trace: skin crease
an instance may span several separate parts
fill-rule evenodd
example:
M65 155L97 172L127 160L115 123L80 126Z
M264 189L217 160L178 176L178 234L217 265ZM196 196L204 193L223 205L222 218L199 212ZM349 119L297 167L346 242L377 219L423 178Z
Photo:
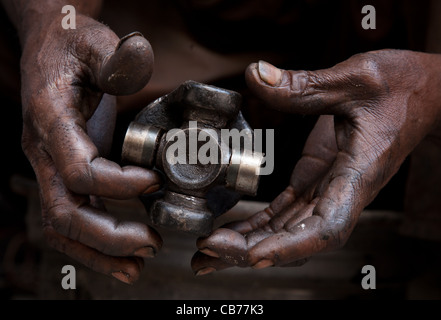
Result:
M353 229L361 212L393 175L413 148L438 125L440 108L440 72L441 60L439 56L406 51L385 50L358 55L328 70L295 72L276 69L264 63L254 64L245 71L249 88L270 107L293 113L322 115L306 143L303 156L295 167L290 184L265 210L244 221L225 226L197 243L199 249L192 261L193 270L200 275L234 266L258 268L301 265L311 256L317 253L336 249L344 245ZM161 248L161 239L155 231L141 224L116 220L107 215L97 197L102 196L121 199L135 196L155 187L160 182L152 172L134 167L121 168L103 157L88 135L86 123L99 105L105 110L114 108L115 98L102 99L104 92L113 95L128 94L145 86L151 76L152 50L147 40L134 33L122 41L108 28L93 19L99 11L101 1L50 1L43 5L38 1L2 0L3 4L18 29L23 52L21 63L23 113L24 119L23 148L35 171L40 186L44 229L49 244L94 270L114 277L129 284L137 280L143 266L143 258L152 257ZM60 30L60 8L66 4L74 5L77 10L77 30L70 30L68 35ZM52 19L51 12L58 13Z
M407 156L422 139L438 129L441 109L439 92L441 60L439 55L397 50L383 50L356 55L330 69L314 71L290 71L280 70L264 62L250 65L246 72L246 79L251 91L271 107L291 113L321 115L305 145L302 157L296 165L291 177L290 185L263 211L257 213L247 220L230 224L216 230L208 237L199 239L197 243L199 250L192 259L192 266L195 273L201 275L233 266L259 268L274 266L291 266L304 264L311 255L340 248L346 243L362 211L372 200L397 171Z

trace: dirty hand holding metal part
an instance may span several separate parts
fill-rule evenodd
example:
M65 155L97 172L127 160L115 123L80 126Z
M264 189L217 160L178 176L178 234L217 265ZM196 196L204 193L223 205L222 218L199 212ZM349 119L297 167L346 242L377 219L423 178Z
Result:
M249 66L246 72L247 83L256 96L266 101L269 107L293 113L321 115L305 146L303 156L295 167L289 186L268 208L245 221L234 223L214 231L210 236L197 240L199 252L194 255L192 268L199 275L233 266L260 268L271 266L292 266L301 264L314 254L339 248L346 242L363 208L368 205L394 174L414 147L438 125L440 114L441 56L405 51L386 50L357 55L330 69L313 72L280 70L262 62ZM23 52L21 62L23 117L23 148L34 169L40 186L44 227L49 244L96 271L113 276L127 283L136 281L143 266L143 258L154 256L161 246L160 236L151 228L139 223L118 221L107 215L99 201L99 196L119 199L130 198L156 190L160 180L153 171L132 166L122 167L103 158L114 119L111 115L115 105L114 95L130 94L144 87L151 76L154 55L148 41L138 34L132 34L120 40L111 30L88 16L96 16L100 8L100 1L69 1L77 10L77 29L66 33L60 26L59 8L68 3L54 0L44 6L38 1L14 1L2 0L19 33ZM89 119L104 116L95 122L102 130L96 130ZM53 19L47 18L52 5L54 9Z
M152 171L132 166L122 167L102 157L109 145L116 113L115 98L104 93L113 95L130 94L144 87L152 74L153 52L147 40L135 33L121 40L106 26L87 16L97 14L100 6L99 1L70 1L77 9L77 29L68 32L60 27L61 16L58 11L65 3L61 1L50 1L44 5L39 1L2 1L19 33L22 50L21 67L23 116L24 120L22 147L33 167L40 187L44 232L50 245L94 270L114 277L124 282L131 283L137 279L143 267L143 258L153 257L162 245L161 237L152 229L141 223L118 221L106 213L99 200L99 196L120 199L132 198L158 189L159 177ZM99 128L88 127L87 122L93 115L99 119L95 123ZM101 144L93 142L90 136L91 131L100 134L94 138ZM50 14L52 7L55 13Z

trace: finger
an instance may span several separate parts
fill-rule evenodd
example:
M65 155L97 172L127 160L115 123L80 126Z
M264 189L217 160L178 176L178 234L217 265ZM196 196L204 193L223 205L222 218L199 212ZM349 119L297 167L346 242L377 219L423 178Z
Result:
M144 87L150 79L153 71L154 57L152 48L149 42L138 32L131 33L119 39L114 32L102 24L92 21L88 24L85 24L83 28L79 29L73 41L73 52L77 57L81 61L88 67L84 69L89 70L89 77L94 85L102 91L112 95L126 95L135 93Z
M334 123L333 116L321 116L318 120L307 140L301 158L296 165L293 171L290 184L285 191L280 194L270 205L269 207L244 221L233 223L223 226L244 234L256 229L260 228L269 223L274 231L280 230L285 224L299 210L310 203L306 199L311 199L312 195L309 194L303 195L308 189L310 193L314 190L318 180L328 171L335 159L338 150L334 133Z
M92 248L86 246L76 241L67 238L60 235L52 227L45 227L45 235L47 243L56 250L65 254L93 270L115 278L126 283L131 284L138 280L139 277L144 264L142 259L131 257L114 257L106 255Z
M84 122L77 110L71 109L65 109L65 116L55 120L49 136L46 136L46 141L47 149L56 167L60 173L66 186L71 190L79 194L95 195L117 199L128 199L153 190L157 190L161 182L160 178L154 171L132 166L121 167L117 164L113 162L101 157L96 147L85 132Z
M84 109L78 99L79 91L69 87L67 91L60 92L49 89L41 90L37 98L33 100L33 108L25 117L28 131L35 127L35 132L28 132L30 144L36 143L33 134L44 142L38 146L48 152L56 167L61 174L66 185L73 191L80 194L94 195L119 199L132 198L144 193L148 193L159 188L160 178L155 172L138 167L130 166L122 168L117 164L102 158L97 149L86 132L86 124L84 115L80 109ZM51 104L50 113L44 107ZM27 152L28 158L32 156L32 152Z
M290 185L285 190L274 199L267 208L253 215L247 219L242 221L233 222L225 225L224 228L227 228L243 234L250 232L253 230L260 228L267 224L274 216L292 203L293 203L296 197L294 190Z
M209 237L198 239L196 244L200 252L214 258L221 258L221 260L229 264L239 266L246 266L246 257L248 249L247 242L243 235L233 230L223 228L219 228L212 233Z
M246 240L236 235L231 238L229 245L225 245L224 240L228 235L218 233L198 241L200 250L210 256L217 257L228 257L230 249L241 254L241 258L233 258L238 261L246 257L246 250L264 238L263 234L267 232L266 236L270 236L283 229L287 225L293 225L311 215L318 199L309 200L319 180L328 171L336 157L337 148L334 135L333 116L321 116L317 122L305 145L303 155L294 170L291 180L291 185L272 202L269 207L245 220L223 226L245 236ZM251 232L259 229L263 229L258 232ZM308 188L310 193L304 194ZM233 244L233 239L238 242Z
M209 256L204 254L200 252L196 252L191 261L191 266L193 271L196 276L200 276L208 274L216 271L220 271L229 268L233 266L225 262L220 259Z
M334 116L320 116L310 135L309 135L302 153L302 156L297 163L292 174L290 184L295 191L298 197L295 202L285 208L268 223L275 232L282 229L288 221L298 221L299 217L303 217L308 213L307 209L315 205L316 200L310 201L310 199L314 199L314 194L317 184L329 170L334 163L338 150L334 130Z
M64 236L84 244L108 255L117 256L138 256L144 258L152 258L158 252L162 245L162 241L159 235L152 229L146 225L138 222L123 221L119 221L106 213L93 207L87 203L85 198L74 195L68 190L64 186L60 177L56 174L50 177L50 184L40 181L40 185L43 198L43 205L45 209L44 216L45 221L49 224L58 232Z
M306 140L305 145L302 152L302 156L297 163L292 174L290 183L298 196L301 196L308 189L329 170L335 160L338 150L335 134L334 125L334 116L325 115L319 117L313 129Z
M344 245L353 229L363 208L375 195L372 191L371 183L375 180L367 174L363 175L351 161L346 154L340 153L337 157L327 176L325 176L317 189L317 197L307 205L296 209L281 229L277 230L268 226L243 235L227 229L219 229L209 237L199 242L198 246L202 252L208 255L219 258L228 263L243 266L250 266L257 269L273 266L283 266L305 259L317 253L337 249Z
M198 249L207 256L214 258L222 257L218 263L225 263L229 265L246 266L245 262L249 244L243 235L248 234L254 230L264 227L273 216L287 206L292 203L295 197L293 190L289 185L266 209L255 214L246 220L230 223L216 230L208 237L197 239L197 245Z
M151 77L153 70L154 59L153 50L149 42L144 38L142 34L138 32L134 32L122 38L119 42L116 49L115 54L104 60L99 76L99 87L105 92L115 95L127 95L132 94L140 90L147 84Z
M162 246L162 241L158 233L146 225L137 222L125 221L119 221L111 216L102 211L95 209L91 206L85 205L78 207L70 202L59 199L56 206L50 207L44 217L47 224L50 224L56 231L70 239L77 241L95 249L105 254L115 256L137 256L143 258L153 258Z
M200 239L196 242L200 252L214 258L218 258L229 265L244 267L250 266L248 257L249 249L265 239L275 235L275 232L267 226L263 228L254 230L244 235L230 229L220 228L216 230L208 237L204 239Z
M249 87L255 94L270 106L280 110L294 113L319 115L323 114L350 115L352 111L352 102L364 98L376 97L383 87L374 63L366 58L355 56L354 57L329 69L314 71L290 71L279 69L263 61L252 64L246 69L246 80ZM354 72L354 64L356 68L357 72Z
M325 249L331 249L331 244L327 241L329 238L325 231L321 233L326 226L322 218L314 215L307 218L288 231L283 230L264 239L249 250L247 265L258 269L273 266L281 266L289 264L299 260L305 259L318 253L325 251ZM337 246L332 245L332 249L337 249Z
M162 245L162 241L159 235L151 228L141 223L124 221L119 221L90 204L88 197L76 195L66 188L59 174L56 170L50 158L41 151L34 149L33 159L32 163L39 183L43 210L43 218L45 225L49 225L62 235L73 240L78 241L105 254L116 256L138 256L144 258L152 257L158 252Z
M217 258L203 253L199 251L192 257L191 266L193 271L196 276L200 276L212 273L212 272L219 271L235 266L240 266L244 267L249 265L241 265L228 263L228 262L221 258ZM285 265L281 265L281 267L296 267L301 266L307 262L308 262L309 258L305 258L290 263ZM259 269L259 265L255 265L255 269ZM261 263L260 268L264 267Z
M283 265L323 252L340 248L345 244L353 229L363 208L367 203L367 194L372 195L370 188L360 179L360 173L348 165L341 157L337 157L336 164L330 169L331 173L327 176L318 192L319 199L314 207L305 208L305 219L295 218L287 223L282 231L264 239L249 250L248 262L251 266L260 265Z

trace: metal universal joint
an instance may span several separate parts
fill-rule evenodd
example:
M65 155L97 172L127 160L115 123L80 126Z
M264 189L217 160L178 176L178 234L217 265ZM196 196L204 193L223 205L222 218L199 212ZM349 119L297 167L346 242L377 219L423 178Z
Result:
M241 97L239 93L191 81L187 81L175 90L151 103L140 112L127 130L122 150L122 158L124 162L148 168L155 168L165 174L166 186L160 195L142 197L151 224L183 231L198 235L207 235L212 231L214 219L235 205L242 194L255 195L258 187L260 170L263 159L263 154L252 149L252 143L246 144L245 140L252 142L252 131L240 112Z

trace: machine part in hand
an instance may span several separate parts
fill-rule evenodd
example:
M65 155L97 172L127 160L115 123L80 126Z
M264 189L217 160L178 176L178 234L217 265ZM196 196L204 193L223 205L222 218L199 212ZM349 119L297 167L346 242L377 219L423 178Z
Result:
M242 194L255 195L259 182L259 174L264 155L245 146L230 146L221 140L221 129L248 130L249 136L252 131L240 112L241 97L239 93L191 81L187 81L174 91L156 100L142 110L128 128L123 145L122 156L124 162L159 170L165 175L166 187L159 196L142 196L151 224L166 227L202 236L207 235L212 231L214 219L235 205ZM170 160L170 154L175 155L175 152L167 152L175 143L174 139L166 135L173 129L177 129L184 134L187 144L196 143L196 148L186 147L186 160L196 157L204 143L197 138L202 133L214 143L218 160L210 163L202 163L198 160L182 162Z

